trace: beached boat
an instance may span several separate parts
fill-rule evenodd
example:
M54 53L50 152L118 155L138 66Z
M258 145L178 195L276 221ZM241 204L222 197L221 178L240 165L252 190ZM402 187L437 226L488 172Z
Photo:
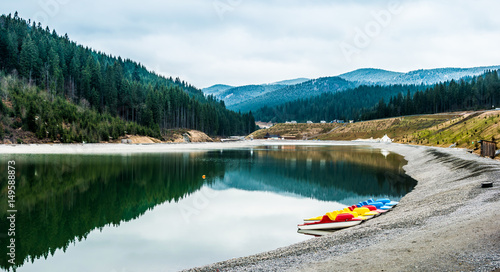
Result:
M378 212L375 210L373 211L366 207L358 207L354 205L350 207L347 208L353 212L355 212L358 214L367 218L367 220L372 218L380 214L380 212Z
M394 206L389 206L383 205L385 204L381 202L377 202L371 201L372 202L365 201L357 204L358 207L361 207L369 205L375 206L377 209L382 210L389 210Z
M298 231L297 232L301 234L309 235L317 237L319 237L330 234L336 231L334 230L318 230L302 229L298 229Z
M364 207L370 209L370 211L375 211L379 213L380 214L381 214L386 212L390 210L381 210L376 208L375 206L371 205L366 205L362 206L360 205L356 205L359 207Z
M379 215L388 211L399 202L391 201L388 199L377 199L377 201L372 199L368 199L367 201L360 202L356 205L344 208L344 209L326 213L325 215L311 218L304 219L304 225L309 225L315 223L319 223L324 220L326 215L330 221L335 221L336 216L340 214L351 214L356 219L367 220Z
M344 213L351 214L356 218L363 220L366 220L373 217L372 214L368 214L369 218L365 216L361 215L349 208L345 208L342 210L338 210L326 213L325 215L327 215L332 221L338 215ZM324 216L317 216L319 217L307 218L309 219L304 219L304 223L311 223L320 221L323 217Z
M330 216L328 217L332 220L334 220L337 215L343 213L341 210L335 210L337 211L328 212L324 215ZM322 216L313 217L313 218L304 219L304 223L309 223L318 222L323 218L323 214Z
M347 213L343 213L336 215L333 221L328 215L324 215L321 220L317 222L300 224L298 226L299 229L308 230L313 230L336 229L340 229L349 227L354 226L359 224L364 220L357 218L355 218L353 214Z
M387 209L381 210L372 205L365 205L363 206L359 204L357 205L353 205L349 207L344 208L343 210L339 210L327 213L326 215L329 215L330 219L334 218L337 214L344 213L348 213L353 214L355 218L358 218L363 220L367 220L379 215L380 214L388 211ZM311 223L320 221L324 217L322 216L315 217L304 219L304 223ZM381 207L381 204L377 205Z
M378 199L374 202L381 202L386 206L394 206L398 204L400 202L394 201L389 200L391 199L384 198L382 199Z

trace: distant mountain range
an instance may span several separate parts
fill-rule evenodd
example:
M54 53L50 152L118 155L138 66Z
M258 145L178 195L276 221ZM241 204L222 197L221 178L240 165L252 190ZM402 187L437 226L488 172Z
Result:
M219 93L229 89L234 88L234 86L225 85L221 84L217 84L207 88L202 89L203 93L207 95L213 95L220 99Z
M227 105L228 108L237 111L247 112L248 111L254 111L264 106L274 106L299 99L320 95L323 93L342 91L347 89L356 87L356 84L345 80L339 77L326 77L324 78L314 79L298 84L286 86L273 91L270 91L264 94L253 97L251 99L243 100L238 103L234 103ZM244 93L248 88L244 88L239 90ZM226 91L229 92L234 89L231 89Z
M500 66L484 66L486 67L463 68L445 68L421 70L417 70L404 73L371 68L365 68L342 74L338 76L320 78L311 80L303 78L282 81L269 84L239 86L237 87L219 84L201 90L206 94L210 94L219 99L224 100L226 107L232 110L245 112L250 111L254 111L264 106L274 106L299 99L307 98L328 92L332 93L349 89L362 85L432 85L441 82L452 80L458 80L467 77L471 77L479 75L488 70L499 70Z
M254 98L263 96L268 93L272 93L277 90L287 87L287 85L270 84L266 85L250 85L238 87L235 87L227 89L221 88L215 92L211 93L219 99L223 100L228 108L234 108L233 105L246 101L253 101ZM238 110L242 110L239 107Z
M403 73L370 68L364 69L360 69L347 73L338 76L344 79L358 84L373 85L395 85L393 84L409 85L413 84L418 85L424 84L425 85L432 85L441 82L452 80L452 79L457 80L466 77L471 77L483 74L486 70L496 70L500 69L500 66L485 66L487 67L463 68L445 68L411 71L407 73Z
M296 78L298 79L285 80L273 83L271 84L278 85L294 85L302 83L311 80L307 78Z
M234 107L234 105L238 104L245 101L251 101L252 99L280 89L284 88L288 86L299 84L311 80L306 78L300 78L296 79L286 80L267 84L239 86L237 87L227 85L219 84L206 88L202 90L205 94L209 95L213 95L217 98L224 101L228 108L232 108L236 110L242 110L241 107ZM250 107L249 109L243 109L246 111L250 110L254 107Z

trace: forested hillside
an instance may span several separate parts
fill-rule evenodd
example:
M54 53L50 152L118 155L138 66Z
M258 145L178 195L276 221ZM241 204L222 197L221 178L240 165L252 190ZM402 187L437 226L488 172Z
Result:
M56 103L60 99L94 111L103 116L117 117L126 122L134 122L157 133L164 133L167 129L178 128L188 128L200 130L211 135L247 134L254 130L254 120L251 114L242 115L226 109L223 102L220 102L212 96L205 97L200 90L179 79L166 78L149 71L139 63L93 50L71 41L67 35L61 36L54 30L47 28L43 29L40 24L28 22L18 17L16 12L15 16L5 15L0 16L0 68L4 76L10 76L23 82L27 88L19 87L18 96L23 96L22 91L36 85L39 91L32 91L32 96L45 92L48 103ZM15 109L19 100L14 100L4 85L2 89L4 103L12 103ZM32 108L31 116L43 117L44 104ZM27 112L26 108L10 111L11 118L27 118L18 114ZM62 113L54 110L55 121ZM51 120L40 120L44 124Z
M449 112L465 110L487 110L500 106L500 83L498 71L488 71L483 75L472 78L470 81L461 80L458 82L453 80L448 82L440 83L428 89L411 94L402 95L401 92L396 96L390 98L387 103L382 98L377 105L370 110L365 111L360 117L364 120L415 114L427 114Z
M335 119L346 120L358 119L363 111L364 108L368 108L374 105L383 97L387 100L392 96L404 92L414 93L423 86L406 86L402 85L386 86L368 86L364 85L356 88L336 93L326 93L310 98L297 100L274 107L270 107L266 106L255 112L255 119L264 121L281 122L294 120L298 122L302 122L311 121L318 122L322 120L330 121Z
M204 94L209 94L213 95L218 99L223 100L227 108L235 110L240 110L240 108L233 107L233 105L238 104L265 94L272 92L279 91L280 89L299 84L300 84L310 80L306 78L298 78L296 79L285 80L268 84L256 84L240 86L235 87L227 85L219 84L214 85L210 87L202 89ZM249 108L250 110L253 108Z
M286 85L269 84L265 85L249 85L238 87L231 88L224 91L218 93L217 98L224 101L225 105L230 109L234 109L233 105L238 104L242 101L247 101L266 94L286 87ZM238 110L237 108L233 110Z
M324 93L333 93L343 91L357 86L357 84L347 81L339 77L325 77L311 80L298 84L288 86L269 92L263 94L236 104L231 105L231 109L236 110L240 110L243 112L254 111L265 106L274 106L278 105L299 99L304 99L320 95Z
M37 137L41 142L51 142L55 141L65 143L80 142L97 142L118 139L126 134L132 134L145 135L162 139L161 131L140 125L135 122L127 122L108 113L101 113L82 105L76 105L59 96L52 97L46 92L35 86L30 86L12 76L6 76L0 73L0 80L2 87L0 94L2 98L7 98L5 105L0 99L0 144L3 139L13 143L39 142L32 138ZM34 132L31 136L24 132Z
M429 114L454 111L488 109L499 106L500 100L500 84L497 71L492 71L480 76L462 80L440 83L430 87L422 85L362 86L339 93L327 93L308 99L300 99L274 107L264 107L255 112L256 120L279 122L295 120L299 122L304 122L308 120L318 122L322 120L330 121L335 119L348 120L367 120L388 117L417 114Z

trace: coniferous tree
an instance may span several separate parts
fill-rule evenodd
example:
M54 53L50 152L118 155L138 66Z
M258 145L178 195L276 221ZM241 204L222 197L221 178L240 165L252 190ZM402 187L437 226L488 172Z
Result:
M29 34L23 39L19 60L19 72L21 76L28 79L30 84L34 78L35 73L39 70L39 60L37 48L36 48L34 43Z

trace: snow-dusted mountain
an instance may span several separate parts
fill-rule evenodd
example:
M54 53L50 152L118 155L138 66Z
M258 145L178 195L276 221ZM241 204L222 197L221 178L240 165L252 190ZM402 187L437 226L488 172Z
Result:
M299 84L311 80L306 78L299 78L293 79L280 81L272 83L256 85L252 85L238 86L237 87L221 84L214 85L210 87L202 89L203 93L207 95L214 95L217 99L224 100L226 106L231 107L231 105L237 104L250 99L263 95L267 93L272 92L285 87Z
M202 89L203 93L207 95L213 95L219 99L220 99L219 95L220 93L232 88L234 87L232 86L220 84L217 84L210 87Z
M354 83L345 80L339 77L325 77L307 81L299 84L287 86L252 98L247 100L244 100L239 103L234 103L227 107L232 110L244 112L253 111L265 106L274 106L299 99L307 98L319 95L329 92L332 93L356 87Z
M356 82L364 84L379 84L382 82L389 82L393 81L400 76L405 74L404 73L394 72L380 69L368 68L363 68L339 75L339 77L352 82Z
M412 84L421 85L421 84L430 85L451 80L458 80L465 77L481 75L488 70L496 70L500 69L500 66L484 66L486 67L464 68L443 68L411 71L407 73L403 73L370 68L360 69L354 71L339 75L343 79L360 84L377 85L390 85L395 84L408 85Z
M201 90L206 94L211 94L224 101L227 107L233 110L245 112L258 109L263 106L273 106L298 99L307 98L327 92L334 92L341 91L363 85L391 85L395 84L408 85L431 85L442 82L480 75L489 70L499 70L500 66L483 66L485 67L463 68L445 68L421 70L417 70L404 73L372 68L365 68L356 70L333 77L327 77L310 80L302 78L281 81L269 84L251 85L236 87L225 85L217 85Z
M232 109L232 106L241 102L250 100L256 97L262 96L270 92L273 92L279 89L286 87L288 85L269 84L264 85L250 85L238 87L234 87L214 94L218 99L224 100L226 107Z
M311 80L307 78L299 78L295 79L279 81L271 84L278 85L293 85L300 84L304 82Z

